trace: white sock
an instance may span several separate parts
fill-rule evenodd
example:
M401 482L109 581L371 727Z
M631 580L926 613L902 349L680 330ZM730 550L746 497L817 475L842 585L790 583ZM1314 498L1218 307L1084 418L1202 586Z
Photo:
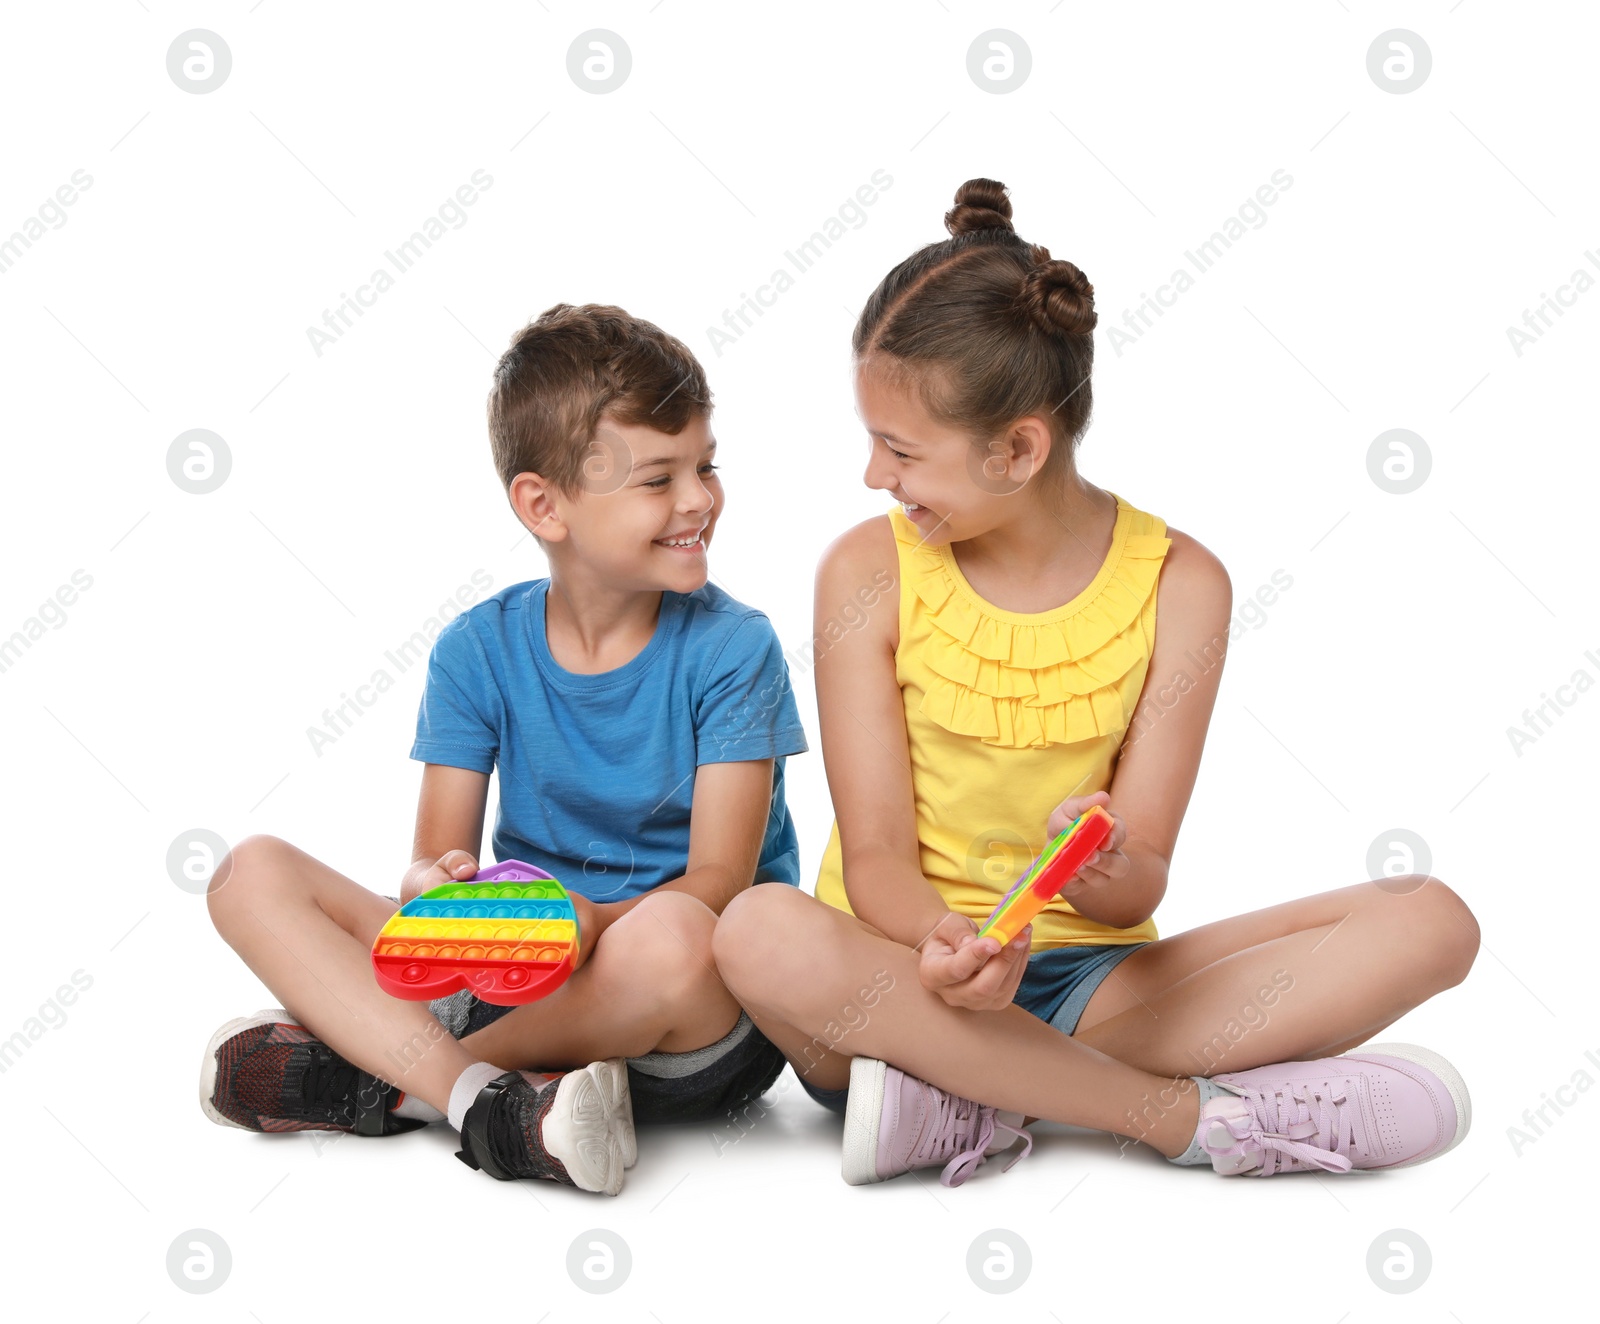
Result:
M448 1104L447 1114L450 1125L459 1132L462 1128L466 1113L486 1084L504 1073L503 1069L485 1062L477 1062L466 1068L460 1075L452 1088Z
M1169 1162L1184 1165L1195 1165L1210 1164L1211 1158L1201 1145L1198 1127L1197 1131L1188 1148L1183 1154L1169 1158ZM1202 1108L1211 1099L1220 1094L1237 1092L1206 1077L1192 1077L1199 1089L1199 1102Z
M445 1118L444 1114L418 1096L407 1092L403 1096L400 1102L392 1111L395 1116L432 1123Z

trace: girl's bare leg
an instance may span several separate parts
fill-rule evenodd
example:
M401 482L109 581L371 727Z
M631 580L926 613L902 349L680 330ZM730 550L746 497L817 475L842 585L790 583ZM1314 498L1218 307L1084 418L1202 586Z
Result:
M283 840L254 835L238 843L217 867L209 886L208 907L218 931L300 1024L358 1067L446 1112L452 1084L477 1059L447 1034L422 1003L399 1000L381 991L373 977L370 956L372 941L396 908L394 903L371 892Z
M1414 875L1348 887L1229 918L1150 944L1119 963L1091 997L1075 1035L1080 1042L1150 1072L1202 1075L1341 1053L1361 1044L1410 1009L1465 978L1478 949L1479 929L1467 905L1440 880Z
M1120 1062L1061 1033L1015 1005L995 1012L954 1008L920 985L916 953L792 887L762 886L737 896L728 906L716 928L712 947L721 976L761 1029L812 1084L839 1089L848 1083L851 1056L875 1057L950 1092L1002 1109L1144 1139L1170 1157L1187 1150L1198 1124L1198 1090L1186 1077L1152 1074Z

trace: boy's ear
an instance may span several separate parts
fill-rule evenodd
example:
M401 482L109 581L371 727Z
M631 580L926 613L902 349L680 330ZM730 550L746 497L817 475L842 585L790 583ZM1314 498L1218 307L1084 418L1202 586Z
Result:
M563 541L569 532L559 509L556 494L541 476L528 470L515 476L508 490L508 495L514 511L522 523L537 538L550 542Z

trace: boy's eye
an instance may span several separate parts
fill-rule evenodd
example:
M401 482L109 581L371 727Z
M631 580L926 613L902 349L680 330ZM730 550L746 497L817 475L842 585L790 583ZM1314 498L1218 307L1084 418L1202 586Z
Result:
M670 476L663 476L646 482L643 486L657 490L663 490L670 486L671 480ZM708 462L700 466L701 473L715 472L720 466Z

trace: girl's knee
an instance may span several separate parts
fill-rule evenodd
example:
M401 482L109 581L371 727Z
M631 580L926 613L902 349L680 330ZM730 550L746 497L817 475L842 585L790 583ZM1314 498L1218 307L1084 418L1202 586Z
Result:
M724 980L736 994L772 983L786 981L795 956L816 949L807 931L814 930L817 903L794 887L775 883L754 885L733 898L718 919L712 940L714 960Z
M1441 988L1459 984L1470 970L1481 944L1480 928L1474 914L1461 896L1437 877L1429 875L1409 875L1383 880L1373 886L1387 895L1380 900L1391 907L1397 898L1403 902L1403 909L1394 916L1394 923L1405 934L1409 949L1434 965Z

